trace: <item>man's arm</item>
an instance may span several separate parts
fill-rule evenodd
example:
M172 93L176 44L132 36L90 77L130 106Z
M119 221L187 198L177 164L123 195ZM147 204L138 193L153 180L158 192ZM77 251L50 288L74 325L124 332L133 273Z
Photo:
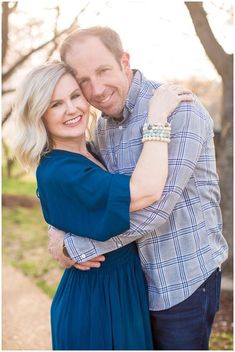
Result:
M126 236L122 237L122 235L116 236L104 242L97 241L82 237L74 235L71 233L64 234L64 243L69 254L70 258L77 262L86 262L94 258L97 258L97 262L104 260L103 257L99 258L104 254L113 251L139 239L140 236L138 234L134 236L128 237ZM49 240L54 242L53 238ZM94 264L90 266L95 266Z
M65 245L70 255L74 260L82 262L99 255L109 252L129 243L136 240L152 231L154 231L166 222L180 197L194 171L200 156L205 139L213 138L212 122L207 112L197 103L192 104L183 104L177 108L171 121L172 127L172 133L171 142L169 146L169 176L162 197L160 201L140 211L131 214L131 225L129 230L122 234L102 243L85 238L81 239L80 237L71 234L67 234L65 238Z
M202 153L205 143L213 140L213 122L208 113L198 102L190 104L183 104L177 108L171 122L172 129L171 142L169 145L169 171L167 180L162 197L159 201L140 211L131 214L131 228L120 236L131 236L137 233L141 236L149 232L154 231L161 227L169 218L173 210L180 199L190 179L193 175L197 165L205 162L205 158L211 158L212 156L206 155L206 151Z
M71 258L66 248L64 243L64 239L66 235L63 231L57 229L52 226L49 226L48 233L49 239L48 250L49 252L53 257L55 259L65 268L68 268L72 266L76 267L77 269L84 270L88 270L91 268L99 268L101 264L105 259L106 258L102 255L91 259L81 264L77 263L77 261Z
M202 152L205 142L213 143L213 122L208 113L199 102L196 101L190 104L181 104L171 116L171 121L172 130L171 141L169 145L169 160L168 164L169 170L167 180L161 200L142 210L130 214L130 229L115 238L123 241L125 237L140 237L158 229L169 219L170 215L182 196L183 192L194 172L196 167L200 162L205 163L205 159L211 162L211 158L215 159L215 155L206 155L206 149L203 156Z

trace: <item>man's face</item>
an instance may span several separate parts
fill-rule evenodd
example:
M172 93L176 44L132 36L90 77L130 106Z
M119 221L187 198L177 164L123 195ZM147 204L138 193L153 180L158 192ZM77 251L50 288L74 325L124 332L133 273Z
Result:
M117 118L121 117L125 102L131 82L132 72L129 67L129 55L124 52L120 60L120 66L112 54L97 37L88 37L77 43L76 42L66 56L66 62L75 70L79 85L85 97L91 105L102 111L106 115Z

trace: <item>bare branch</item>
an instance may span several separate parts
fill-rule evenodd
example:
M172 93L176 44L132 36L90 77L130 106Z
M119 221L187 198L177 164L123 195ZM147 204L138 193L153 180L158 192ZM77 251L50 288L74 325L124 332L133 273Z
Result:
M11 7L9 7L10 14L11 13L12 13L16 10L18 3L19 2L15 2L13 6Z
M50 60L51 57L58 46L57 40L56 37L58 34L58 30L57 25L58 27L58 21L60 14L60 10L59 6L56 6L55 11L56 9L56 15L54 27L54 35L53 46L49 52L47 57L47 61Z
M232 3L227 9L224 5L225 4L221 5L218 4L218 3L214 1L210 1L210 2L215 8L227 13L229 15L233 17L233 7Z
M2 121L2 128L3 126L7 121L10 117L12 112L12 108L10 108L3 118Z
M48 62L51 58L57 47L56 43L54 41L53 46L49 52L47 56L47 60Z
M60 17L60 9L58 5L55 9L56 11L56 16L55 21L54 32L55 38L58 33L58 28L57 30L59 15Z
M13 88L11 89L7 89L2 91L2 95L4 95L15 92L15 89Z
M203 7L202 2L194 2L186 1L185 4L189 11L196 32L201 42L206 53L211 61L214 65L218 73L223 77L224 73L226 75L225 68L229 66L229 70L232 62L232 55L227 54L222 47L218 42L215 37L212 31L207 19L207 15Z
M7 72L5 72L2 76L2 81L4 82L12 75L16 68L22 64L24 62L33 54L42 49L52 42L60 37L67 32L71 31L72 30L76 28L78 17L80 15L77 15L69 27L59 32L55 35L51 39L37 47L38 48L33 48L30 52L22 57L9 68Z
M53 39L53 38L48 41L44 43L38 47L33 49L27 54L22 57L15 63L14 64L7 72L2 75L2 81L4 82L12 75L16 68L22 64L25 61L34 53L40 50L45 47L54 40Z
M8 43L9 25L9 18L10 14L16 10L17 6L17 2L16 1L12 7L9 6L9 2L2 2L2 64L3 64L7 53L8 47Z
M8 40L9 24L9 20L10 10L8 4L8 2L3 2L2 5L2 65L5 59L8 47Z
M72 31L76 28L77 28L78 24L77 24L79 16L85 11L89 4L89 2L87 2L87 4L80 10L78 14L68 28L65 29L61 31L58 31L57 26L60 13L60 10L58 6L56 8L57 13L55 23L54 34L52 38L46 42L42 44L36 48L34 48L28 53L22 57L17 61L9 68L7 72L4 73L2 77L2 81L4 82L11 77L17 67L18 67L23 63L33 54L39 51L51 43L53 43L53 46L50 51L49 54L48 58L50 58L56 49L59 45L59 40L61 36ZM2 122L2 126L5 124L10 117L12 112L12 111L11 107L7 112L3 118ZM11 93L15 91L15 89L6 89L2 91L2 95ZM9 9L5 4L5 10L8 11ZM17 5L16 4L11 9L15 9ZM9 15L9 11L7 14Z

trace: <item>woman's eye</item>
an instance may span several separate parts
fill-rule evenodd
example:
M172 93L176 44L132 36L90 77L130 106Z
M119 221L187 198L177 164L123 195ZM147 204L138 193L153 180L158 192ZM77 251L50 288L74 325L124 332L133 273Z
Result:
M56 102L52 104L51 107L52 108L54 108L59 106L63 103L59 102Z

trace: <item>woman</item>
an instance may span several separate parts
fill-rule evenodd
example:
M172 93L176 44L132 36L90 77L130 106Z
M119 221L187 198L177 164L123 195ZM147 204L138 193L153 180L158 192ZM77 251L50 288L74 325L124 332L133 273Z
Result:
M28 169L37 166L38 191L45 220L50 224L62 230L101 241L105 241L113 236L123 232L129 228L129 213L146 207L159 199L163 190L167 174L167 143L170 138L170 126L166 124L168 115L173 111L180 101L193 99L182 88L174 86L159 88L150 101L148 125L143 132L143 149L132 177L107 172L103 164L90 152L86 142L85 134L88 124L89 106L82 94L71 69L62 63L49 63L35 69L29 73L18 91L14 114L16 129L19 133L15 148L16 154L21 163ZM152 343L146 287L135 243L131 244L107 254L106 259L99 270L79 271L73 267L66 269L53 300L51 311L53 350L136 349L152 349Z

